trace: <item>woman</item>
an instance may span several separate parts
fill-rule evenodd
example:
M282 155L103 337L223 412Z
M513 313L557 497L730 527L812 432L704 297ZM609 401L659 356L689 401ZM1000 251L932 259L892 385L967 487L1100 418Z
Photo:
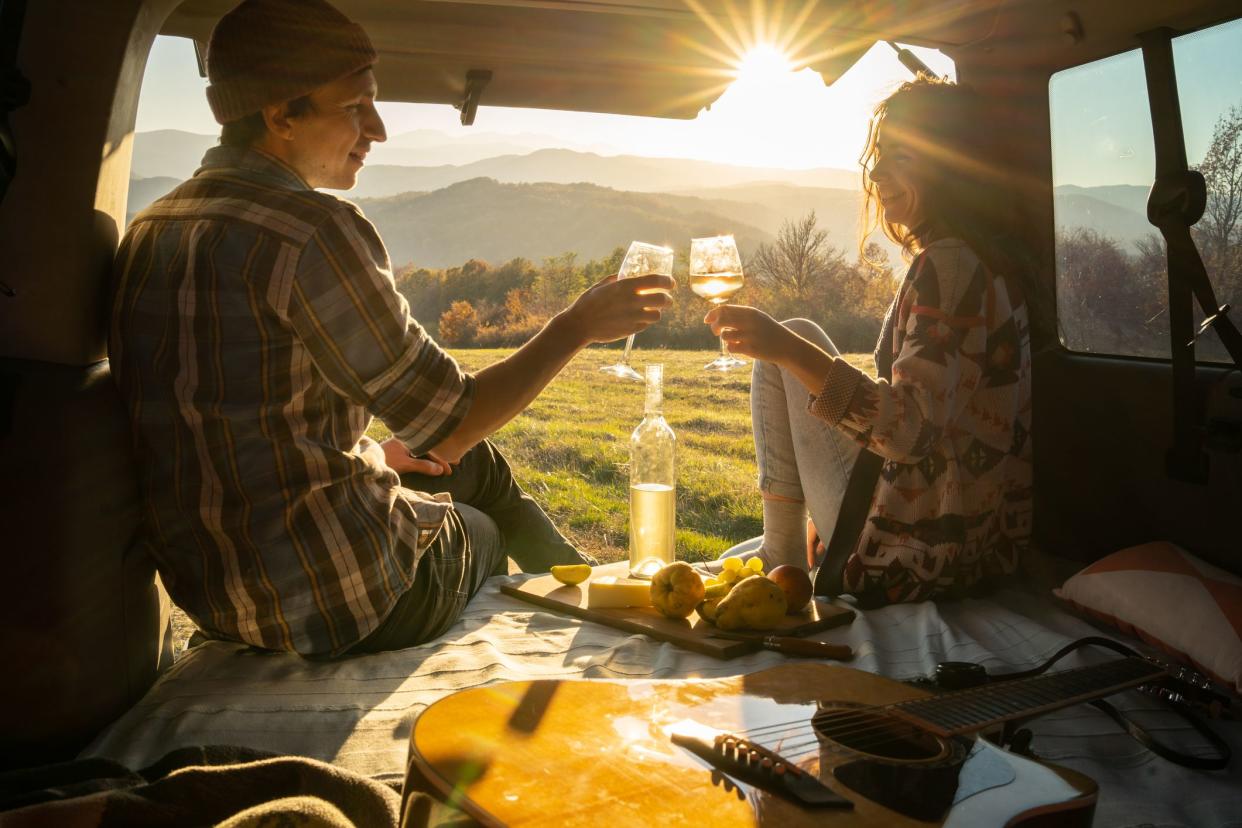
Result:
M876 108L864 157L864 238L877 222L913 261L886 315L875 357L879 379L873 379L842 361L827 334L805 319L780 324L758 309L740 306L714 308L704 319L735 353L753 356L752 412L764 510L763 556L767 565L806 563L806 512L831 552L820 573L828 591L853 593L892 603L962 593L992 577L1012 573L1029 542L1032 503L1030 426L1031 398L1028 314L1016 267L1006 256L1011 204L982 128L987 116L977 96L957 84L921 78L904 85ZM830 541L838 524L849 533L849 511L840 508L852 473L860 504L852 535Z

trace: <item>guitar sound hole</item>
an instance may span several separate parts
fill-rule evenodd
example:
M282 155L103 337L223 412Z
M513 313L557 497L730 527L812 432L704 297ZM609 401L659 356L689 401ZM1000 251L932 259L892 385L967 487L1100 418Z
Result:
M943 756L946 748L940 739L903 721L863 707L835 706L820 708L811 721L818 735L856 752L893 760L912 762L934 760Z

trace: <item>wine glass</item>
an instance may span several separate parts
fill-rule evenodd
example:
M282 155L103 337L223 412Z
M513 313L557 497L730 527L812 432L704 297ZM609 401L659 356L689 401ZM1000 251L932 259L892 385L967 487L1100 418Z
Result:
M723 235L712 237L692 239L689 264L690 289L697 295L716 305L726 302L743 286L744 279L740 255L733 236ZM720 356L703 368L710 371L727 371L746 362L730 354L722 334L720 338Z
M622 279L651 274L671 276L673 271L674 253L672 249L635 240L630 246L618 272L618 280ZM628 338L620 362L611 365L601 366L600 370L618 377L642 382L644 378L629 365L629 356L636 335L632 334Z

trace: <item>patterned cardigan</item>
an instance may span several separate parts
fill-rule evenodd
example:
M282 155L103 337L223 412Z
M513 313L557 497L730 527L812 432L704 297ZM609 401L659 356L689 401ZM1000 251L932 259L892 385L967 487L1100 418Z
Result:
M963 240L942 238L916 256L888 312L892 326L892 381L874 380L841 360L834 361L819 393L811 398L810 410L883 459L867 519L845 566L843 578L847 593L875 595L889 602L916 601L943 595L962 595L985 579L1013 573L1030 541L1032 507L1030 344L1026 303L1012 279L992 274Z

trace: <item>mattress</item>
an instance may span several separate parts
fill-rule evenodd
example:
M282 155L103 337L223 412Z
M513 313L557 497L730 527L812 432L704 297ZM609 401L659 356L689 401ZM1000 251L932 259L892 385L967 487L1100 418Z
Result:
M381 780L399 783L403 775L411 723L426 706L454 691L509 680L550 679L675 679L743 674L782 663L784 657L766 650L725 661L529 605L499 592L500 583L519 581L524 575L492 578L443 638L415 648L330 662L309 660L290 654L260 652L238 644L207 642L189 650L136 705L100 735L81 756L112 758L136 769L150 764L175 747L226 743L320 759ZM939 661L974 661L999 674L1040 665L1069 641L1102 632L1086 621L1065 612L1049 598L1011 588L984 599L898 605L860 612L851 625L817 634L821 640L852 645L857 657L848 666L905 681L930 675ZM1041 717L1030 724L1035 755L1087 774L1100 784L1097 826L1242 826L1242 759L1220 772L1190 771L1152 755L1092 706L1078 705ZM1209 752L1201 737L1153 698L1131 690L1110 699L1156 736L1187 752ZM1242 722L1216 721L1213 726L1242 756ZM1089 649L1074 653L1058 664L1067 668L1115 657ZM1141 650L1141 643L1113 633L1115 639Z

